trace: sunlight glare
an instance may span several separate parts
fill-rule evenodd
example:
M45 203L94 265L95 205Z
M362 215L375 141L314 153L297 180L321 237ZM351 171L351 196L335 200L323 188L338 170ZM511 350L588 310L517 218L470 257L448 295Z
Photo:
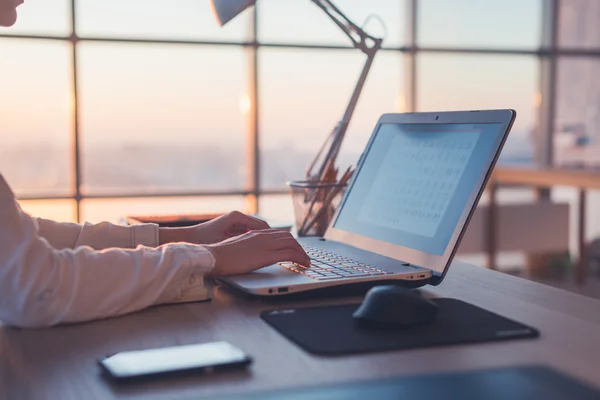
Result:
M251 109L251 102L250 97L246 94L245 94L240 98L239 105L240 109L243 115L244 114L245 115L249 113Z
M401 113L406 111L406 100L404 95L400 95L396 98L395 105L395 109L399 112Z

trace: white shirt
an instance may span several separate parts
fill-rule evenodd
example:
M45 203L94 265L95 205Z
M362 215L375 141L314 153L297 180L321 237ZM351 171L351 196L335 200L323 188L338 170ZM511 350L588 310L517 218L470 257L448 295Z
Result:
M202 275L214 268L214 259L211 253L201 246L182 243L169 244L158 247L158 225L152 224L121 226L108 223L79 225L33 218L22 211L8 185L0 174L0 321L20 327L38 327L103 318L128 313L161 303L201 300L207 298Z

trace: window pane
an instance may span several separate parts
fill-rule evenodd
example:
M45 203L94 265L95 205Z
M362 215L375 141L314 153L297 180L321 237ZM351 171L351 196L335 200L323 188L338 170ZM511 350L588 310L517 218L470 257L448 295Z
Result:
M243 196L208 196L204 197L177 197L155 198L111 199L90 199L82 201L82 220L94 223L105 221L116 223L123 223L121 219L127 216L155 216L195 214L226 212L234 210L245 211L245 200Z
M61 222L76 222L75 209L75 200L21 200L19 203L24 211L32 216L41 218L50 219Z
M517 110L517 117L511 133L502 153L501 162L512 163L528 163L533 161L533 135L537 122L536 100L538 96L538 62L535 58L524 56L428 55L418 55L418 88L417 105L419 111L472 110L502 108L511 108Z
M283 223L293 223L294 219L294 211L291 196L287 194L283 194L281 195L261 195L259 198L259 214L266 219Z
M28 0L18 7L18 19L16 24L9 29L2 29L0 32L4 34L52 35L66 36L70 34L70 21L71 17L70 4L70 0Z
M0 39L0 54L11 55L2 58L0 66L0 135L2 142L0 149L0 170L18 196L31 195L70 195L73 181L70 153L70 142L73 121L72 104L72 74L70 46L66 43L15 39Z
M173 1L145 0L78 0L77 15L77 25L78 33L83 36L98 36L176 39L218 40L241 41L245 39L250 30L249 25L251 12L240 15L223 27L219 26L213 15L210 0L177 0Z
M557 93L556 99L557 103L554 142L555 150L554 159L556 166L572 166L600 168L600 84L598 80L600 73L600 60L593 58L560 58L558 62Z
M257 5L259 16L259 40L265 42L351 45L350 40L343 32L327 15L324 11L310 1L301 1L261 0ZM404 24L406 4L404 0L373 0L369 1L339 0L334 3L350 20L371 34L378 37L384 37L383 46L398 46L402 44L405 22ZM365 26L366 17L373 15L382 19L384 27L377 18L371 18Z
M598 22L600 19L600 2L597 0L561 0L559 3L560 10L559 19L559 46L565 47L582 48L600 48L600 25Z
M322 143L341 117L348 102L364 60L361 54L351 51L319 51L262 49L260 55L260 101L261 157L262 165L261 176L263 188L283 187L287 180L302 179L308 166ZM400 92L401 68L400 54L382 52L377 56L346 135L340 155L339 164L342 168L357 161L381 114L395 111Z
M476 47L517 48L536 48L540 45L542 4L540 0L506 0L502 1L492 0L419 0L418 5L418 45L423 46Z
M245 52L240 48L215 48L192 46L82 43L80 51L80 91L82 120L84 191L89 194L192 191L242 188L245 181L244 145L246 118L240 107L246 88Z

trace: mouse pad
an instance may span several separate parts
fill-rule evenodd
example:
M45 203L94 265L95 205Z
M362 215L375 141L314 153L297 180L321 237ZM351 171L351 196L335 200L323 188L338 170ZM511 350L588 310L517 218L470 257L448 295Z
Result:
M261 318L286 337L310 353L325 355L340 355L416 348L504 340L519 338L533 338L539 336L539 332L535 329L456 299L442 298L435 300L439 307L438 315L432 322L419 326L404 328L369 329L358 326L351 315L361 304L353 304L289 309L269 310L261 313Z

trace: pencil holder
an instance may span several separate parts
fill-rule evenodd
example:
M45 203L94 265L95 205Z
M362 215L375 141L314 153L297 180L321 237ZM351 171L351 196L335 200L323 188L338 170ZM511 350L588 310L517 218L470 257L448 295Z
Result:
M289 187L294 208L295 222L295 228L296 232L299 237L312 236L323 236L336 211L347 183L329 183L306 181L292 181L287 183Z

